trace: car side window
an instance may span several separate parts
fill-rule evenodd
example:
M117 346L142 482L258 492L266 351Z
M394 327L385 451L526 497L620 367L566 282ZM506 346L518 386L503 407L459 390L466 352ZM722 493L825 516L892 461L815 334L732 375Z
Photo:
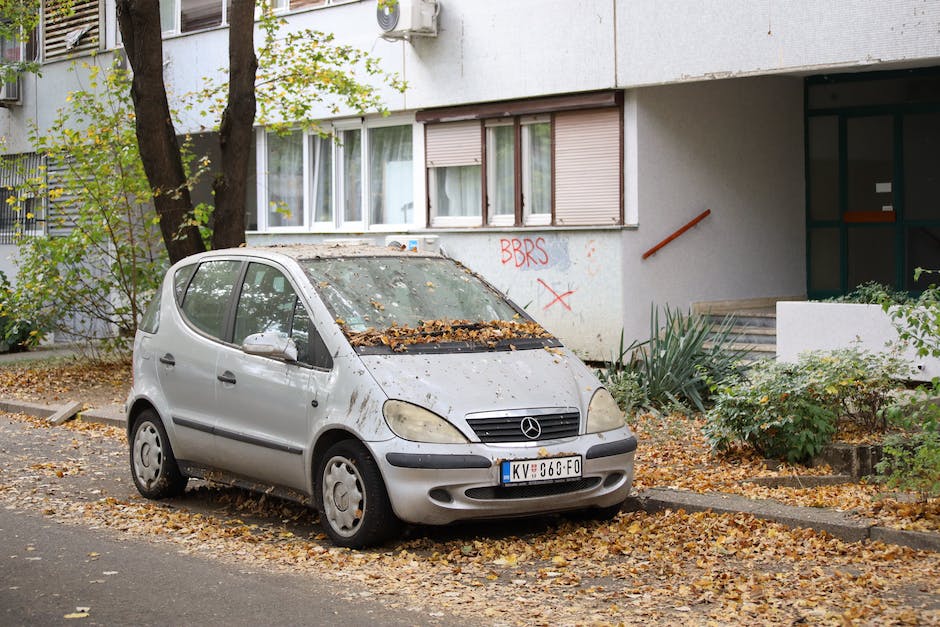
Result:
M263 264L251 262L242 285L235 316L235 330L233 342L240 345L248 335L264 332L274 332L289 335L291 321L297 297L286 277L276 268Z
M147 308L138 326L138 329L149 334L156 334L159 328L161 304L161 293L158 289Z
M241 344L247 336L255 333L274 332L290 336L297 346L299 363L327 369L332 368L332 361L304 306L284 274L273 266L252 262L248 266L236 309L234 343Z
M187 287L197 267L196 263L179 268L174 275L174 291L177 304L181 304Z
M234 286L240 270L241 262L232 260L205 261L199 265L185 293L181 307L188 321L198 329L213 337L220 339L224 338L226 315Z
M328 370L332 368L332 358L327 348L313 324L306 309L298 298L295 307L291 331L291 336L294 340L298 350L298 362L318 368Z

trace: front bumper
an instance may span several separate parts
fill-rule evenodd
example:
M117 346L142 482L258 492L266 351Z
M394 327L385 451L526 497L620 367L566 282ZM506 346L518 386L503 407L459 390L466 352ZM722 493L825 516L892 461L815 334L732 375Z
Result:
M578 509L613 506L626 500L632 484L636 438L627 428L596 434L588 434L536 447L472 443L464 445L421 444L397 439L368 443L383 475L391 504L396 515L404 521L420 524L445 524L460 520L522 516ZM504 486L500 484L500 461L527 458L582 455L582 478L562 482Z

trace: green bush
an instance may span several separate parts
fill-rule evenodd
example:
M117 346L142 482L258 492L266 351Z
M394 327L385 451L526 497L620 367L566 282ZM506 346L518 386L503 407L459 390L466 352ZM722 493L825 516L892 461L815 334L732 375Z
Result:
M855 303L858 304L902 304L910 301L912 297L905 291L901 290L897 290L889 286L874 281L870 281L859 285L852 291L844 295L826 299L825 302Z
M19 315L17 308L12 305L12 288L8 279L4 272L0 271L0 353L27 350L37 336L38 332L35 324Z
M927 430L911 435L890 435L884 441L883 458L875 467L878 474L876 479L895 489L918 492L923 500L940 495L940 434L935 430Z
M857 421L870 429L883 428L886 410L895 403L895 393L899 386L897 380L905 373L901 361L893 354L875 354L853 348L826 352L821 351L805 353L793 364L765 361L756 363L743 379L719 387L715 395L715 405L706 415L705 436L715 450L727 450L737 444L744 445L767 457L781 458L793 462L804 461L818 454L834 435L839 417Z
M893 406L886 412L895 426L905 429L905 433L889 435L884 441L883 458L875 467L877 474L874 478L892 488L919 493L922 499L940 496L940 407L937 400L940 395L940 379L934 379L930 385L920 386L907 402Z
M652 306L650 318L650 338L641 342L634 342L624 350L622 337L618 356L608 368L605 376L608 386L626 411L639 406L655 410L672 407L685 411L704 410L715 382L739 376L741 351L730 350L729 345L735 340L732 335L733 317L728 317L716 328L707 316L664 307L661 316L659 308Z

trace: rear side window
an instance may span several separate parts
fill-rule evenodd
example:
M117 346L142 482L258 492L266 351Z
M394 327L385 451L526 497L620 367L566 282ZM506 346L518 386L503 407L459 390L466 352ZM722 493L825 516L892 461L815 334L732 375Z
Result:
M220 339L224 338L226 315L234 286L239 274L241 262L231 260L206 261L200 264L188 286L181 307L183 312L190 323L198 329L211 336Z
M154 334L158 331L160 318L161 300L161 292L157 291L150 303L138 327L139 330L149 334Z
M175 296L177 304L181 304L187 287L196 269L196 264L180 267L175 273L174 278L174 286Z

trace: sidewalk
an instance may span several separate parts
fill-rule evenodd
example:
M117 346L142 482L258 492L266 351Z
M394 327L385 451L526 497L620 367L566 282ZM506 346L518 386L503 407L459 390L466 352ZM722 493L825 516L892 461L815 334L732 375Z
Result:
M644 511L652 513L668 510L683 510L687 512L710 511L717 513L742 513L795 528L805 528L825 532L845 542L875 541L922 550L940 552L940 533L923 532L900 530L878 525L872 520L857 518L833 509L792 506L769 500L757 500L737 495L718 493L703 494L689 491L660 488L651 488L628 498L624 508L630 511ZM58 418L60 423L70 418L65 415L74 404L55 406L0 399L0 411L25 414L48 419ZM126 424L124 409L119 405L107 406L74 412L74 416L87 423L96 423L123 428Z

